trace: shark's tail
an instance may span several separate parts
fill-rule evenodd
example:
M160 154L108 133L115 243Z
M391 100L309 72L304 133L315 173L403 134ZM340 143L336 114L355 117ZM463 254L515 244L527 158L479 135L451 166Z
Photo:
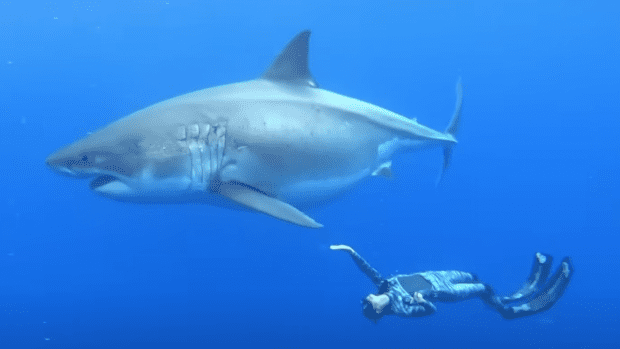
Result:
M459 128L461 113L462 109L463 93L463 89L461 79L460 77L456 86L456 90L457 98L456 103L455 110L449 125L444 132L450 135L455 138ZM449 166L452 153L452 149L456 142L449 142L444 145L443 152L444 155L443 160L443 165L441 173L436 182L436 186L440 183L445 173Z

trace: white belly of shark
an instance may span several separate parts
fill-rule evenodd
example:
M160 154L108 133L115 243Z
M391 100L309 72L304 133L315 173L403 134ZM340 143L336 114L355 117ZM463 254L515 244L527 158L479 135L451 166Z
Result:
M308 44L310 31L303 31L290 42L259 79L201 90L164 101L131 114L50 155L46 160L49 167L64 175L77 178L94 177L89 186L94 192L116 200L161 203L199 201L219 205L237 204L294 224L314 228L323 226L294 206L327 199L339 194L369 176L391 177L391 160L394 154L434 146L443 148L444 159L442 173L447 169L459 124L462 102L462 86L457 83L457 104L449 126L442 132L431 129L418 122L377 106L319 88L308 68Z

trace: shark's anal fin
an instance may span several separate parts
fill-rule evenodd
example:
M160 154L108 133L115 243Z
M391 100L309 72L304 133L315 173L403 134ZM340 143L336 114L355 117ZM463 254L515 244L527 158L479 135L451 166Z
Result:
M288 43L268 69L264 72L261 78L269 80L305 85L312 87L318 87L317 83L310 72L308 65L308 55L310 31L307 30L300 33Z
M230 183L222 183L219 187L219 194L224 196L240 204L274 217L291 223L310 228L320 228L324 226L316 221L294 207L284 202L266 195L241 184L228 182Z

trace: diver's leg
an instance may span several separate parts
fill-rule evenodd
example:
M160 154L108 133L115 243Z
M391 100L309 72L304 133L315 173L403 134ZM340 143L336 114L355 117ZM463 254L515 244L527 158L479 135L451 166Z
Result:
M446 272L450 282L455 284L460 283L474 283L478 282L478 278L475 274L459 271L448 271Z
M541 253L536 253L529 277L519 290L515 292L510 296L502 298L502 302L507 303L513 302L524 299L533 294L543 286L550 272L553 258L549 255L545 255Z
M447 282L440 284L434 284L432 294L433 298L439 301L448 302L461 301L470 298L484 296L488 291L486 285L481 283L455 283Z
M535 314L549 309L560 299L567 287L574 271L571 259L567 257L563 259L560 267L541 291L534 295L531 300L520 305L516 306L504 306L502 310L498 309L504 318L511 319Z
M453 284L451 288L451 298L456 301L476 297L483 297L488 294L488 290L486 285L482 283L459 283L457 284Z
M478 297L485 303L500 313L504 317L508 319L513 312L512 308L506 307L500 298L496 296L492 287L487 284L479 282L475 275L467 273L455 271L436 271L420 273L420 274L432 283L433 287L431 293L432 298L444 302L450 302L464 300L469 298ZM476 282L468 283L453 283L452 280L457 281L476 280Z
M431 283L433 289L429 292L421 291L422 293L427 294L434 299L445 302L458 301L474 297L480 297L486 302L494 306L498 304L502 306L501 302L497 300L492 288L488 285L480 282L475 274L458 271L436 271L424 272L419 274Z
M430 271L418 273L418 275L422 276L428 281L435 287L439 289L447 288L450 284L463 283L477 283L478 279L476 275L460 271L452 270L447 271Z

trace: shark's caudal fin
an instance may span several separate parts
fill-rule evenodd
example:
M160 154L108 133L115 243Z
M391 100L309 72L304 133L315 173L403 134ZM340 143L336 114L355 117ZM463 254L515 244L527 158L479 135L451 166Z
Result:
M462 108L463 94L463 89L460 77L456 86L457 101L456 102L455 110L450 123L444 132L454 137L456 137L459 127ZM452 149L455 143L445 143L443 150L443 165L441 173L436 182L437 186L441 181L445 173L449 166L452 153Z

